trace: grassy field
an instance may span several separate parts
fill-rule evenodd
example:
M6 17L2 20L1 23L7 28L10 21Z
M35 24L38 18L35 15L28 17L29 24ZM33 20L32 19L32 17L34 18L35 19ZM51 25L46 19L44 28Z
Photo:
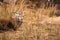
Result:
M8 31L1 33L0 34L0 40L60 40L60 19L57 18L59 17L56 18L55 14L58 14L56 13L60 14L60 10L56 10L56 7L51 7L47 9L44 9L44 7L42 8L37 9L39 10L35 9L30 9L25 6L27 5L22 4L23 2L23 0L20 4L16 5L12 4L13 5L9 4L11 5L6 5L0 6L0 18L10 18L12 14L12 12L16 12L15 11L19 13L21 10L24 11L23 23L22 24L16 31ZM59 20L57 20L53 19L55 18ZM6 6L6 10L5 8ZM54 20L55 20L55 21L54 22Z

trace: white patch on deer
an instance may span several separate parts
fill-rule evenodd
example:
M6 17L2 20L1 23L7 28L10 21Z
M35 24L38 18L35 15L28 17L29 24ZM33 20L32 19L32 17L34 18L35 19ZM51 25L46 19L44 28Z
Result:
M21 21L23 19L24 13L25 12L16 13L15 11L12 17L14 19Z

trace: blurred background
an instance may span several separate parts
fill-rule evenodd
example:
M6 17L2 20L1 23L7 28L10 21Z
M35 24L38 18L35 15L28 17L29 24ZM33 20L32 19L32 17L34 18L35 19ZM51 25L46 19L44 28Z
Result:
M20 13L21 11L24 12L23 21L23 22L16 31L6 31L2 33L0 33L0 40L60 40L60 0L0 0L0 18L7 18L7 20L11 18L14 13L12 12Z

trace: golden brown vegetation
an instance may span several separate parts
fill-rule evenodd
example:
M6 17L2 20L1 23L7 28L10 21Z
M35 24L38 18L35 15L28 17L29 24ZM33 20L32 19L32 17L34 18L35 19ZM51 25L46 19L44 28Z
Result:
M60 25L57 24L44 23L43 21L45 20L49 20L49 18L53 18L51 19L51 23L52 23L52 19L54 22L53 17L55 17L55 15L59 15L60 15L60 10L56 10L56 6L54 7L55 6L50 7L47 9L44 8L44 5L41 6L43 7L38 9L38 10L34 8L33 9L29 8L31 9L27 8L28 5L25 5L23 2L25 1L23 0L18 2L21 2L16 5L14 4L7 4L4 6L5 5L1 6L0 7L0 14L1 18L6 18L4 17L8 18L6 17L11 18L11 15L13 15L12 12L18 12L18 14L21 10L24 11L24 15L25 13L23 20L23 24L19 27L21 28L17 28L19 29L15 31L9 31L2 33L0 33L0 40L60 40L60 27L59 29ZM5 8L6 6L6 10ZM34 6L33 5L33 7L34 7ZM57 14L57 13L58 13L59 14ZM43 22L43 23L42 24L42 22Z

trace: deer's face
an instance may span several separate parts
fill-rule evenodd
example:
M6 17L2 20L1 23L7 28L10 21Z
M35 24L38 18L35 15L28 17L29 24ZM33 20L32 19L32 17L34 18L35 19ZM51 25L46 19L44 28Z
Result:
M14 13L12 16L12 18L17 20L22 21L24 16L24 13L22 12L18 13Z
M21 13L15 13L12 15L12 19L16 20L15 21L16 28L17 27L19 27L23 22L24 13L20 12Z

